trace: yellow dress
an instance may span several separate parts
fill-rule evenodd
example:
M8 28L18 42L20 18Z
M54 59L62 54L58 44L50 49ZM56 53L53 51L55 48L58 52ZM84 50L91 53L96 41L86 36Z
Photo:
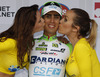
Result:
M68 75L68 77L100 77L100 64L96 54L96 51L90 47L90 44L85 40L87 39L83 38L81 39L77 42L71 55L69 58L68 62L66 66L66 71Z
M2 42L0 42L0 72L7 74L13 74L20 69L21 69L20 65L18 65L17 58L17 52L16 41L14 39L8 38L6 41ZM25 56L25 57L24 61L26 62L22 65L26 66L27 66L28 61L27 63L28 57L27 53Z

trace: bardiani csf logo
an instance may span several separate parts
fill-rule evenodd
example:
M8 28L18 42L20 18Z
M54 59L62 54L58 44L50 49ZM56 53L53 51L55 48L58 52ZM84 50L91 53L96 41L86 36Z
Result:
M100 2L95 2L94 9L95 10L94 13L94 18L100 18Z
M59 3L61 5L62 9L62 18L64 15L69 9L65 4ZM40 15L43 7L43 5L39 8L40 13Z
M42 64L43 63L47 64L48 63L52 65L53 64L55 64L56 66L59 65L63 66L62 65L64 66L66 64L66 60L57 58L47 57L49 58L45 57L33 56L31 56L31 60L30 64L34 64L38 62L38 63Z
M59 76L61 73L61 69L58 68L48 67L49 68L37 66L35 68L34 66L33 75L35 75L37 77L45 77L43 76L50 77L59 77Z

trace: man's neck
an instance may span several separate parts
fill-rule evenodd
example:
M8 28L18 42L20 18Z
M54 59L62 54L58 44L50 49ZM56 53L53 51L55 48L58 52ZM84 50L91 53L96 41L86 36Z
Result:
M56 35L50 36L50 37L44 34L43 35L42 39L43 37L43 39L48 41L52 41L57 39Z
M49 34L45 33L43 34L49 37L56 35L57 34Z

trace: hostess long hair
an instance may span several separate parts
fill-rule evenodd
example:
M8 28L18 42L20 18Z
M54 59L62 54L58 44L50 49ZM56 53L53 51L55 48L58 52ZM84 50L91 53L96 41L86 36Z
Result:
M15 16L14 22L12 26L7 30L3 32L0 34L0 38L5 37L5 41L7 38L11 38L16 40L17 42L17 46L16 44L18 51L17 49L18 53L17 51L17 57L18 61L22 67L22 63L24 62L24 57L26 53L28 53L29 50L29 53L33 46L32 42L33 40L33 36L32 32L33 34L33 29L35 25L36 19L36 13L38 9L38 5L32 5L34 6L26 7L21 7L17 12ZM3 39L0 40L1 42L2 40Z

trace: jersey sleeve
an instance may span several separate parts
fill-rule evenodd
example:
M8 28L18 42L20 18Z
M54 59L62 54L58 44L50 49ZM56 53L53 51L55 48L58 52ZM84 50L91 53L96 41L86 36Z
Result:
M2 52L10 50L14 48L16 44L15 43L16 41L12 39L9 39L9 38L3 42L0 42L0 52Z
M73 47L71 43L67 43L66 45L68 46L70 50L70 55L72 53Z
M92 72L91 63L91 59L90 55L91 57L91 52L89 48L89 47L84 44L79 44L75 47L74 51L75 49L75 58L80 72L80 77L92 77L92 73L91 70Z

